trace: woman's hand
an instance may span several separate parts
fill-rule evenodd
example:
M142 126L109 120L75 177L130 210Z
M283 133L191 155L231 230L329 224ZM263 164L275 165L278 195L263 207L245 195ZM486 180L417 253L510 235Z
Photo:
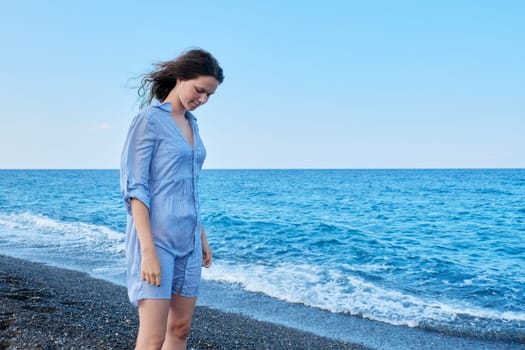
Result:
M142 253L141 272L141 276L142 280L150 284L160 287L161 279L161 274L160 263L156 252L152 252L148 253Z
M202 247L202 266L206 268L209 268L212 264L212 254L211 249L207 241L206 234L204 229L203 227L201 231Z

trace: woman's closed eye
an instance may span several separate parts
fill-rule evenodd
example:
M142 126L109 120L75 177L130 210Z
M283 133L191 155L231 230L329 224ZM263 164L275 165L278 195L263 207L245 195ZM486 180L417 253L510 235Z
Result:
M202 94L202 93L206 93L207 97L208 95L208 97L212 95L214 93L207 93L208 92L204 89L196 87L195 89L197 93Z

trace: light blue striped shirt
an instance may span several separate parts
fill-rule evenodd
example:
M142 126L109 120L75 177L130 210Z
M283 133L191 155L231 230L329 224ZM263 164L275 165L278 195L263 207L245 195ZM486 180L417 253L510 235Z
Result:
M130 199L135 198L144 203L149 209L151 229L155 245L168 251L176 257L186 256L196 249L201 249L201 225L197 185L200 172L207 152L199 135L196 119L190 112L186 112L186 117L192 126L194 143L193 149L184 137L178 126L171 116L171 104L154 100L151 105L143 109L132 121L121 157L121 192L127 208L126 247L128 267L140 268L140 246L131 214Z

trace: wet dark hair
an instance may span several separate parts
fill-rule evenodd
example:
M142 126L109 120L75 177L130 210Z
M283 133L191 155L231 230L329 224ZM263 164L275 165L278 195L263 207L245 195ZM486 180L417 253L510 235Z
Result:
M195 79L201 76L212 76L220 83L224 81L223 71L218 62L209 52L201 49L193 49L183 53L175 59L155 64L155 69L142 77L141 84L138 90L138 94L141 99L141 107L148 104L155 98L160 101L163 101L176 84L177 79L184 80L188 80Z

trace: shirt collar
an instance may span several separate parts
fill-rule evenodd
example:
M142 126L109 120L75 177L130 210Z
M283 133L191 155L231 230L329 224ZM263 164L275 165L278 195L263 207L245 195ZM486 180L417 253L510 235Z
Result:
M157 99L153 99L151 103L152 106L155 107L159 108L163 110L171 113L171 104L170 102L166 102L162 103Z
M170 102L165 102L163 103L159 101L160 100L154 98L151 103L152 106L158 108L159 108L167 112L171 113L172 111ZM195 121L197 120L195 116L189 111L186 111L185 114L186 117Z

